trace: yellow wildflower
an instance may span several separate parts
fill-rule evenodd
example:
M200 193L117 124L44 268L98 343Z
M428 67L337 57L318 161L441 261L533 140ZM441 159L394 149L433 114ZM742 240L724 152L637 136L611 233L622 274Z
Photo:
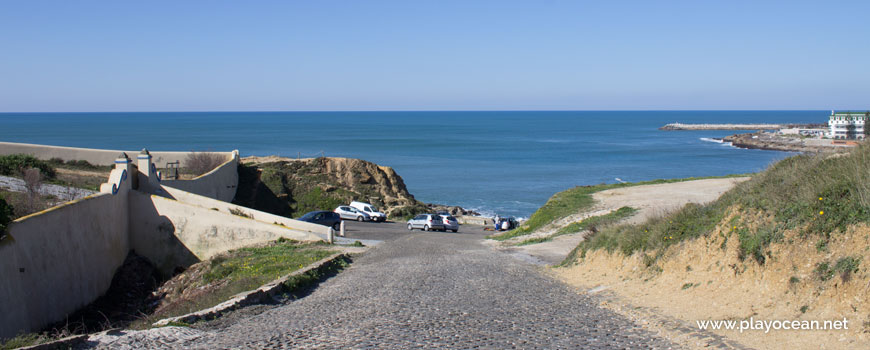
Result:
M819 215L823 215L824 213L824 211L821 211L820 210Z

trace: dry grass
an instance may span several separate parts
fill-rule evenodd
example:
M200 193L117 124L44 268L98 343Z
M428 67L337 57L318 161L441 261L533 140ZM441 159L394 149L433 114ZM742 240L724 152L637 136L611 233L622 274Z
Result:
M785 230L798 229L801 235L820 241L823 246L832 236L844 232L849 226L870 221L870 146L862 145L849 153L837 155L815 154L795 156L776 163L767 170L722 195L719 199L706 205L690 204L671 214L636 225L625 225L603 230L578 246L576 253L569 258L568 264L588 250L603 249L630 255L636 252L647 252L657 259L663 250L685 240L709 235L731 208L739 208L738 214L730 219L729 226L737 235L742 258L751 258L762 264L770 258L769 245L782 239ZM756 216L768 217L765 221L744 220L743 216Z
M218 153L206 152L191 152L182 163L182 166L185 172L199 176L207 173L224 163L226 160L224 156Z

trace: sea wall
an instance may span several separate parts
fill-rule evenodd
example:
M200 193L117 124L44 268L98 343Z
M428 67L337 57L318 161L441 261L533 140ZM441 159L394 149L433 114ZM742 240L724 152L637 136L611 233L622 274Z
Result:
M84 160L96 165L112 165L114 161L120 153L125 152L132 158L141 150L129 151L96 149L43 145L22 143L0 142L0 155L19 154L28 154L40 159L60 158L66 161L71 160ZM187 157L192 152L165 152L157 151L151 153L153 157L152 161L157 167L162 168L166 166L166 163L179 161L183 165ZM233 152L209 152L220 154L230 160L233 156Z
M185 268L197 262L208 258L218 253L254 244L272 241L282 237L289 239L304 241L318 241L322 238L311 232L294 230L277 224L268 223L211 209L155 195L133 192L130 197L131 212L137 213L131 217L130 230L130 247L153 262L164 275L170 275L176 270Z
M226 202L231 202L235 196L239 178L238 173L239 155L238 151L233 151L229 160L211 171L192 180L162 180L159 184L192 193Z
M108 290L116 269L121 266L129 250L128 229L129 220L127 201L130 193L128 186L121 186L116 193L100 193L16 220L10 224L7 234L0 242L0 332L0 338L15 336L16 334L40 329L52 323L61 321L69 314L93 301Z

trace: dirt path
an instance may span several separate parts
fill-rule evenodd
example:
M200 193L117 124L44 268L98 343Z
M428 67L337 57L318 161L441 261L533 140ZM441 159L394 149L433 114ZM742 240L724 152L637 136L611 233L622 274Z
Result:
M738 183L748 180L749 176L736 178L709 179L660 184L635 186L603 191L593 194L596 204L590 209L564 218L532 235L522 236L500 243L491 241L487 243L525 260L548 265L558 264L582 241L587 232L560 236L548 242L522 246L513 246L513 244L535 237L548 237L564 226L591 216L603 215L625 206L636 208L638 212L625 221L629 223L640 223L651 217L664 214L679 208L688 203L707 203L714 200Z

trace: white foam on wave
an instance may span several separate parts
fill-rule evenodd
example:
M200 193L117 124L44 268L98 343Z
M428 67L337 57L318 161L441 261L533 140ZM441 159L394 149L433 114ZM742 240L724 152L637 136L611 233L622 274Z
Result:
M724 141L723 139L711 138L709 138L703 137L699 139L702 141L716 143L726 147L733 147L732 143Z

